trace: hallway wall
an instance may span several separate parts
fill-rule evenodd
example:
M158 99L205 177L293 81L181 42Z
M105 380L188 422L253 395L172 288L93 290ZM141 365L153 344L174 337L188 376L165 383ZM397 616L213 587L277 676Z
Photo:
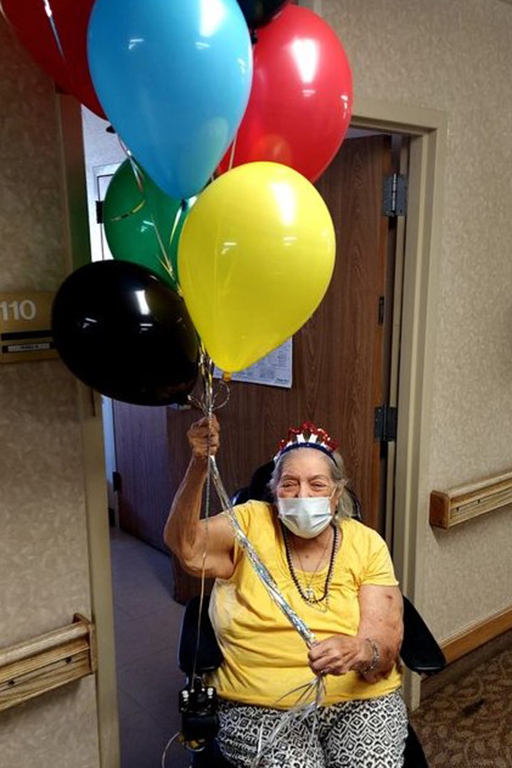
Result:
M400 0L391 3L369 0L316 0L314 7L332 25L343 40L353 67L356 96L447 111L449 126L438 300L434 321L436 336L429 464L425 469L425 494L418 513L426 530L424 560L417 563L423 612L439 639L447 639L477 622L511 606L512 560L512 521L510 507L444 532L428 525L428 495L431 489L444 489L512 468L512 259L510 249L512 235L512 6L498 0Z
M0 532L0 647L8 646L70 623L75 611L91 617L88 556L81 435L76 381L59 361L20 363L0 366ZM12 38L0 14L0 256L0 291L33 290L56 290L65 275L67 262L66 219L60 134L53 83L34 66ZM99 764L95 681L92 677L0 714L1 765L7 768L96 768Z

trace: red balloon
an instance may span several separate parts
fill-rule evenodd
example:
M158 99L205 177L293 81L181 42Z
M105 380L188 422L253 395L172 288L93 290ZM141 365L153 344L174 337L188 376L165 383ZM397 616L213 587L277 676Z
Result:
M44 0L2 0L2 7L5 15L19 40L43 70L52 77L63 90L74 95L91 110L101 117L105 116L96 95L90 76L87 58L86 44L88 23L94 0L49 0L46 4L51 9L51 15L47 14Z
M234 166L256 161L271 161L290 166L312 181L316 180L327 167L339 149L349 125L353 100L351 69L342 44L330 26L317 15L306 8L289 5L269 25L257 30L258 40L254 48L254 75L249 103L233 146L229 148L219 167L221 174Z

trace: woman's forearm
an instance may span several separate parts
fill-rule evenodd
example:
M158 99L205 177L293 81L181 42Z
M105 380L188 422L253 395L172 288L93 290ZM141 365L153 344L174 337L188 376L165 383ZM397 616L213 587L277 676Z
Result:
M219 425L216 417L212 415L211 419L204 418L190 426L187 434L192 454L187 470L173 501L164 531L165 543L178 558L186 571L196 576L228 578L232 575L234 567L233 559L234 539L229 521L221 514L201 520L202 493L208 472L209 457L215 455L219 444Z
M202 493L207 474L207 462L193 456L190 461L185 475L174 498L164 530L164 540L173 553L185 564L193 559L196 552L201 546L201 532L200 520Z
M366 668L361 671L368 679L385 675L390 672L398 656L403 636L403 603L401 595L397 588L391 588L367 586L362 588L362 592L360 596L361 612L360 626L357 635L367 643L370 660Z

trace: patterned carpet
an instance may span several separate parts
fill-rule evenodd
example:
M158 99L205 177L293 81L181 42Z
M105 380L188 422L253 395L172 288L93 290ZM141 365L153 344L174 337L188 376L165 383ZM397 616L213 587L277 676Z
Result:
M412 716L411 721L423 746L430 768L512 768L512 648L501 652L492 659L481 664L455 683L451 683L436 693L432 694Z

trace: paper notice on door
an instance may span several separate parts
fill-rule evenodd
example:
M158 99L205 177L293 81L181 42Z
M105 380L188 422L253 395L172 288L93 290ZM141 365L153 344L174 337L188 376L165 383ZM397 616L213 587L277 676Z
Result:
M292 388L292 339L289 339L280 346L259 361L247 368L232 375L232 381L236 381L250 383L287 388ZM222 371L215 367L214 372L214 376L218 378L222 377Z

